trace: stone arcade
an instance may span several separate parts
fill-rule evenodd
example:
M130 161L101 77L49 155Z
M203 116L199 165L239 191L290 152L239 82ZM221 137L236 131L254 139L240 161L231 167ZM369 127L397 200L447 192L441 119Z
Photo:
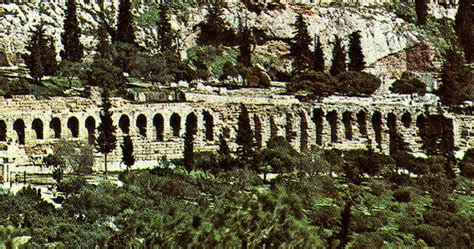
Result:
M135 168L153 167L164 155L168 158L182 157L186 116L192 113L198 116L198 130L195 140L195 151L217 150L218 146L218 135L223 134L227 138L231 147L235 148L235 140L237 128L237 120L242 104L248 107L257 145L264 146L271 136L285 136L297 150L306 150L312 148L331 149L329 148L354 149L371 147L376 151L389 153L391 138L390 134L399 134L414 153L424 153L420 133L427 116L444 116L449 122L449 131L452 135L455 151L461 153L474 146L474 118L471 113L462 115L451 113L439 106L435 97L431 95L416 97L393 95L389 96L357 97L332 96L311 103L301 102L292 95L274 95L273 91L261 89L221 90L219 94L212 91L186 93L186 102L146 103L139 103L117 98L113 100L113 120L117 128L118 142L122 143L124 134L130 134L134 143L136 160ZM88 99L76 97L57 97L46 100L37 100L32 96L15 96L10 99L0 99L0 173L3 181L13 181L15 176L26 173L47 173L51 170L42 166L42 158L51 152L51 145L64 140L78 140L93 142L100 119L99 99ZM110 156L110 170L122 170L126 167L121 164L121 150L119 145ZM102 155L96 154L96 171L103 170Z

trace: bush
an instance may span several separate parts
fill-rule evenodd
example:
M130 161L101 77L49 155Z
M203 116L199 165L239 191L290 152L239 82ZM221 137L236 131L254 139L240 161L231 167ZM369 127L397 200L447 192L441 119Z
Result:
M334 94L336 90L336 83L337 85L336 79L332 76L326 73L320 72L311 71L301 74L297 75L292 81L288 88L288 93L296 93L302 91L306 91L310 93L310 97L319 96L326 96Z
M425 83L424 83L419 80L415 78L410 76L409 74L405 72L400 79L396 80L390 88L391 91L395 93L404 94L415 94L424 95L426 92L426 87Z
M462 160L459 165L461 173L461 175L470 179L473 179L474 177L474 149L469 149L465 154Z
M375 92L379 88L381 84L381 80L375 76L369 73L361 72L348 71L340 73L337 77L338 79L338 84L337 91L342 94L350 96L354 96L369 95Z
M393 196L397 202L402 202L406 203L411 201L411 194L409 190L410 189L404 188L400 188L395 191L394 190Z

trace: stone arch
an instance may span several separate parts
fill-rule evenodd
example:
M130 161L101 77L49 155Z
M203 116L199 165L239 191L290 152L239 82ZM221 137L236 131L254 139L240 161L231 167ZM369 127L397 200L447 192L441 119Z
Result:
M322 109L318 108L319 109L315 109L313 113L313 120L315 124L316 132L316 144L321 145L322 145L323 124L323 119L324 113Z
M181 118L177 113L173 113L170 119L170 126L171 126L173 131L173 135L174 137L178 137L180 136L181 122Z
M345 111L343 114L343 118L342 120L344 125L345 131L345 138L348 140L352 140L353 136L352 125L352 112L348 111Z
M32 123L32 129L35 131L36 139L40 139L40 140L44 138L44 126L42 120L37 118L38 119L34 119Z
M162 115L160 114L156 114L153 119L153 124L155 128L156 136L156 140L159 141L164 141L164 119Z
M303 152L307 151L308 149L308 124L305 112L303 111L302 110L299 114L300 118L300 151Z
M79 122L77 118L76 117L72 117L68 119L67 126L70 131L71 131L72 137L77 138L79 135Z
M372 124L375 135L375 140L376 142L379 146L380 149L382 145L382 115L379 111L375 111L372 117Z
M214 118L208 111L204 111L203 114L203 119L205 126L205 136L207 141L213 141L214 139L213 129L214 127Z
M338 115L336 111L332 111L328 113L326 117L328 122L329 122L331 137L331 142L333 143L337 143L338 141L338 136L337 132L338 126Z
M402 115L401 120L401 121L405 128L409 128L411 126L412 122L412 118L410 113L408 112L406 112Z
M23 120L24 119L18 119L14 122L13 127L13 129L16 131L17 135L17 140L20 145L24 145L25 143L25 124Z
M7 126L5 122L6 121L0 120L0 141L6 141L7 139Z
M52 129L54 134L54 138L57 139L61 138L61 133L62 129L61 126L61 122L59 118L56 117L51 120L49 125L50 129Z
M255 131L255 137L257 148L261 148L263 143L262 130L262 124L260 119L258 115L256 114L255 113L253 119L254 117Z
M121 130L123 134L128 134L130 131L130 119L127 114L122 114L119 120L119 127Z
M189 134L194 135L196 135L197 131L197 117L195 113L193 111L186 116L186 126L185 128L186 132L189 132Z
M367 136L368 135L367 126L367 115L365 111L364 110L360 110L356 115L357 122L360 134L363 136Z
M136 124L137 129L138 128L140 136L147 137L147 119L145 115L141 114L137 117Z
M94 144L95 142L95 137L96 123L95 119L91 116L90 116L86 119L85 124L85 128L87 129L88 135L88 140L89 144Z

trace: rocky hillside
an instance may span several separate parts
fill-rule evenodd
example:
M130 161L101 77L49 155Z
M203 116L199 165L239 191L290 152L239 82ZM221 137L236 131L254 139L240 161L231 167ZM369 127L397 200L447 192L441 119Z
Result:
M405 21L386 8L342 7L313 7L297 5L270 11L264 11L259 14L242 10L241 6L233 5L225 11L225 17L233 28L237 29L239 16L246 14L249 18L249 25L261 31L260 35L265 37L265 42L256 47L254 56L270 63L278 62L280 67L288 69L289 63L285 56L288 52L288 46L286 42L293 36L294 29L292 25L298 13L304 13L308 26L311 35L319 35L324 47L326 59L326 67L330 64L332 44L335 35L342 37L347 48L348 34L360 29L362 37L362 45L370 71L386 78L392 78L399 75L407 69L406 58L406 51L425 39L414 25ZM45 22L48 33L54 37L59 52L61 46L60 37L65 6L54 3L45 3L42 15L34 5L0 4L0 36L0 50L4 50L3 63L0 55L0 63L14 65L21 63L20 54L24 53L24 46L29 34L29 30L41 19ZM184 57L187 48L194 46L199 29L197 25L203 20L206 12L204 8L192 8L188 7L178 11L178 15L173 16L173 27L180 32L180 42ZM155 7L147 6L142 6L135 10L137 30L137 38L140 44L152 50L157 36L156 28L154 24L158 17L158 11ZM82 42L91 54L95 44L94 31L97 27L97 18L98 6L82 5L80 9L80 21L83 29ZM118 6L109 6L112 11ZM114 17L110 15L112 22Z

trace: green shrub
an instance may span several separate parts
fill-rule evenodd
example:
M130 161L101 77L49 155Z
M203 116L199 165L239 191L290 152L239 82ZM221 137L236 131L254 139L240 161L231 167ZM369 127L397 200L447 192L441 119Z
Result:
M340 73L337 77L338 79L338 83L337 92L342 94L350 96L360 96L369 95L375 92L379 88L381 84L381 80L375 76L369 73L361 72L348 71Z
M424 95L426 92L426 84L417 79L409 76L409 74L405 73L403 73L402 77L394 82L390 89L392 92L402 94L415 94Z
M411 194L409 190L410 189L404 188L400 188L396 190L395 190L393 194L393 198L394 197L396 201L401 202L410 202L411 200Z

